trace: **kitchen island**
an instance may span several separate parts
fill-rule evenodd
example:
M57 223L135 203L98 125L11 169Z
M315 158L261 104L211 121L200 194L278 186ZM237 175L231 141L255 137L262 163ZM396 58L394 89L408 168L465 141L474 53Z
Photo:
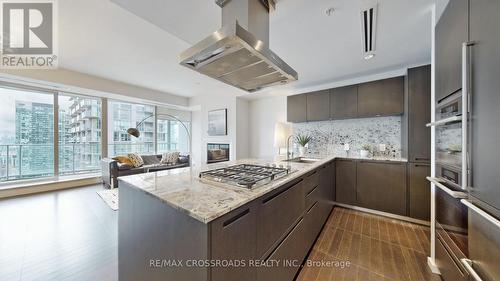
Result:
M290 162L291 173L265 185L251 189L232 186L214 185L201 181L198 177L200 170L188 168L137 175L120 178L119 251L119 280L292 280L331 212L335 195L335 157L330 156L307 164ZM270 164L269 160L250 160L233 161L222 165L210 165L209 169L236 164ZM283 162L275 162L276 165L288 165Z

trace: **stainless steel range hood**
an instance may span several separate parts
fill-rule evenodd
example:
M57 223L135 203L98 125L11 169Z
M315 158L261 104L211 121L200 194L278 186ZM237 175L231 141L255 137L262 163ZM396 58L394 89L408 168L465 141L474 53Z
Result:
M269 26L269 10L274 8L274 0L217 0L217 4L222 7L222 28L180 54L180 64L206 75L249 92L253 92L265 87L280 84L284 84L298 79L298 73L287 64L268 48Z

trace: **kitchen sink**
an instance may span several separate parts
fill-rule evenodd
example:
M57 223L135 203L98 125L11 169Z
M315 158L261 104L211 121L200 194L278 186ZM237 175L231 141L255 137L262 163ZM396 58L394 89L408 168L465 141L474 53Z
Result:
M282 160L285 162L303 163L308 164L314 163L319 161L320 159L311 158L299 157L295 157L297 158L293 158L286 160Z

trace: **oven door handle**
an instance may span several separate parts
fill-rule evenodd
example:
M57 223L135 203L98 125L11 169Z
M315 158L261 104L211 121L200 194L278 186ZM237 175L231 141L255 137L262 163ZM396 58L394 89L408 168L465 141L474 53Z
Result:
M465 258L461 258L460 260L461 262L464 266L468 273L472 276L475 281L482 281L482 279L473 268L472 265L472 260Z
M433 127L443 125L445 125L452 122L462 121L462 116L460 115L456 115L446 118L442 119L438 121L433 122L426 124L426 127Z
M469 108L470 88L470 48L473 44L473 42L463 42L462 45L462 117L462 174L462 185L463 189L466 189L470 183L469 182L469 171L470 167L469 162L469 149L468 145L469 139L468 133L469 133Z
M462 199L461 202L462 203L470 209L472 210L490 222L497 227L500 228L500 221L495 218L478 207L468 200L464 199Z
M428 181L429 181L434 184L441 189L454 198L462 199L463 198L467 198L467 194L463 192L458 191L454 191L447 187L439 181L439 179L431 177L426 177Z

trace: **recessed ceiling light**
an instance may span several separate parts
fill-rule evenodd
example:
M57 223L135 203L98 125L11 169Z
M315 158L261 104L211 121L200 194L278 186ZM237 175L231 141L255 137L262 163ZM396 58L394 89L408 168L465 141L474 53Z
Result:
M335 10L335 8L331 7L330 7L325 10L325 14L328 16L332 16L334 14Z
M375 58L375 54L369 54L365 56L364 57L365 60L369 60L373 58L374 56Z

